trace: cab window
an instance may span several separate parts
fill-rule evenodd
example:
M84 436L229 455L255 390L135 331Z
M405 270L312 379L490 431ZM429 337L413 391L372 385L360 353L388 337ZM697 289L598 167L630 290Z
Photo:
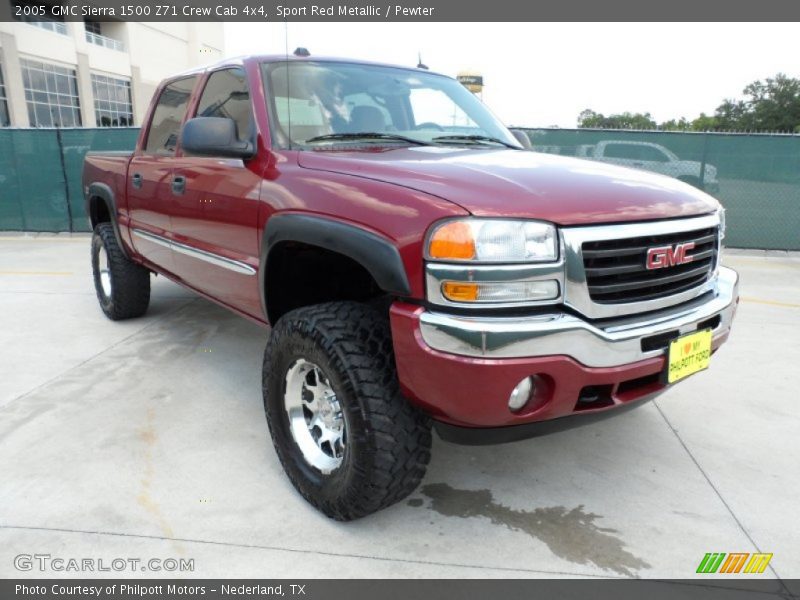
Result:
M156 107L153 114L144 152L158 154L173 155L176 148L182 122L184 118L192 91L197 80L196 76L174 81L167 85L160 94Z
M209 77L198 104L197 117L215 117L232 119L236 123L239 140L243 141L250 138L252 119L252 112L248 85L245 72L240 67L213 72Z

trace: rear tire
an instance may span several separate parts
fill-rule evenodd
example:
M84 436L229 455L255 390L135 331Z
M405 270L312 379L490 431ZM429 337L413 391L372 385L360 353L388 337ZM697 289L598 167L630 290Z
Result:
M329 517L342 521L360 518L399 501L412 493L423 477L430 457L431 428L429 419L405 400L400 393L388 320L371 307L354 302L333 302L301 308L285 314L274 327L265 351L263 371L263 391L266 414L275 450L292 484L307 501ZM327 398L331 402L319 404L318 398ZM326 439L336 439L328 445Z
M119 245L112 225L108 222L99 224L95 227L91 247L91 260L95 287L99 304L105 315L112 320L121 320L142 316L148 308L150 296L150 272L145 268L127 259Z

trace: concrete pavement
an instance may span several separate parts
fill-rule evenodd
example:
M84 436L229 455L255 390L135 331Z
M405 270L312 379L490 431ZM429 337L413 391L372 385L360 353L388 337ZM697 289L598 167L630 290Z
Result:
M343 524L328 520L304 502L285 478L268 438L260 391L260 366L267 332L159 277L154 280L151 308L144 318L122 323L109 322L98 308L91 279L88 236L26 236L0 235L0 577L136 575L135 571L88 573L19 571L13 566L16 555L41 553L63 558L193 559L193 572L145 572L143 576L244 577L691 577L706 552L774 552L766 577L800 578L800 531L795 514L800 488L797 463L800 446L797 381L800 347L800 259L796 255L727 251L724 262L740 271L742 300L730 341L712 360L712 366L639 409L590 426L524 442L496 447L460 447L435 440L430 470L420 489L407 501L358 522Z

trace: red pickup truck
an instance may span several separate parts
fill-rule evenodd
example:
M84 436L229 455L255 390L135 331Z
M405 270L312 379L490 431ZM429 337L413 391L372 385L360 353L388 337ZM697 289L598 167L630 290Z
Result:
M101 310L112 320L143 316L148 306L151 273L158 273L259 324L271 327L263 362L263 396L271 437L284 469L301 495L327 515L340 520L356 519L398 501L416 489L429 460L433 426L443 439L467 443L495 443L519 439L620 413L709 365L710 356L727 338L738 301L737 274L719 264L725 216L717 200L676 179L614 166L527 151L484 105L454 79L424 70L296 54L292 56L251 56L176 75L158 87L134 152L87 154L82 182L93 233L91 259Z

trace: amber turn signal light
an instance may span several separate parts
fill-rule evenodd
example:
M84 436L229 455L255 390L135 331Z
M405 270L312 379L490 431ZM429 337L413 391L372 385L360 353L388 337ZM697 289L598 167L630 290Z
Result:
M461 282L453 282L449 281L442 284L442 294L449 300L455 302L473 302L478 299L479 291L479 286L477 283Z
M474 258L476 254L473 232L469 224L463 221L453 221L442 225L435 230L429 241L428 253L430 258L437 259L449 259L468 260Z

